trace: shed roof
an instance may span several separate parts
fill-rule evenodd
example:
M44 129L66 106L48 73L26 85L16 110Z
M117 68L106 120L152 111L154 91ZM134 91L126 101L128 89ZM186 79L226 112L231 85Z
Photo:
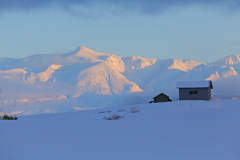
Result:
M166 96L169 100L169 96L165 95L167 94L161 93L160 94L154 97L155 98L159 96Z
M208 80L203 80L205 81L181 81L177 82L176 88L177 87L178 88L206 88L210 87L211 89L213 88L212 81Z
M159 97L160 96L165 96L168 100L169 101L173 101L168 97L170 96L165 95L167 94L161 93L160 94L152 98L155 100L155 98Z

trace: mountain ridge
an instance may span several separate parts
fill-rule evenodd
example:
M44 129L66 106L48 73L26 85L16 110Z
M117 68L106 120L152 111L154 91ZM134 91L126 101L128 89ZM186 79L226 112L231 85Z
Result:
M177 99L177 93L175 85L178 81L199 80L212 80L217 84L224 80L228 85L228 80L233 78L238 79L240 71L240 59L238 55L232 55L224 57L212 63L196 62L189 59L184 60L170 59L161 59L145 58L137 56L123 57L118 56L108 53L94 51L85 47L79 47L70 53L49 55L34 55L18 59L11 59L5 58L0 60L0 82L3 84L0 99L0 111L8 106L14 110L26 109L21 114L26 113L29 108L29 104L35 106L39 106L51 104L57 106L65 104L69 105L66 110L78 107L81 108L93 108L104 107L121 104L138 103L146 103L153 96L162 92L169 94L173 99ZM240 92L236 91L233 93L229 92L228 96L239 96ZM219 91L212 94L219 98ZM54 106L52 112L56 110L60 111ZM237 81L232 84L238 86ZM223 87L219 85L217 88Z

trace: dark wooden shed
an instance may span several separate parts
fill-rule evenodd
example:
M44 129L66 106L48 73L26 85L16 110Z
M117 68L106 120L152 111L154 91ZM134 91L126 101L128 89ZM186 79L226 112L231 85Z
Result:
M151 103L167 102L169 102L173 101L169 98L170 97L164 94L165 93L160 93L160 94L154 97L152 101L148 102Z

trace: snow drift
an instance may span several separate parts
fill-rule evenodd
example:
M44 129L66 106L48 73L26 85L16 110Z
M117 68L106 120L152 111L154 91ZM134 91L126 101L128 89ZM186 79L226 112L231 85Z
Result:
M139 112L135 113L130 112L131 108L136 106L136 105L122 106L89 111L28 116L19 116L18 121L1 121L0 126L1 130L0 135L0 151L1 159L18 160L41 160L45 159L64 160L69 159L74 160L84 159L85 160L94 160L98 159L107 160L148 160L157 160L161 159L166 160L240 160L240 155L239 151L240 145L239 140L240 129L239 124L240 118L239 114L240 110L240 100L222 100L220 101L179 101L154 104L138 105ZM107 121L103 117L108 117L115 114L125 117L118 120Z

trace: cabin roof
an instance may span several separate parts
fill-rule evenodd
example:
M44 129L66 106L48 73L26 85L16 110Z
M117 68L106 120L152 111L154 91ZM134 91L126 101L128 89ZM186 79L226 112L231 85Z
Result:
M203 80L205 81L181 81L177 82L177 83L176 87L179 88L209 88L213 89L212 81L208 80Z

